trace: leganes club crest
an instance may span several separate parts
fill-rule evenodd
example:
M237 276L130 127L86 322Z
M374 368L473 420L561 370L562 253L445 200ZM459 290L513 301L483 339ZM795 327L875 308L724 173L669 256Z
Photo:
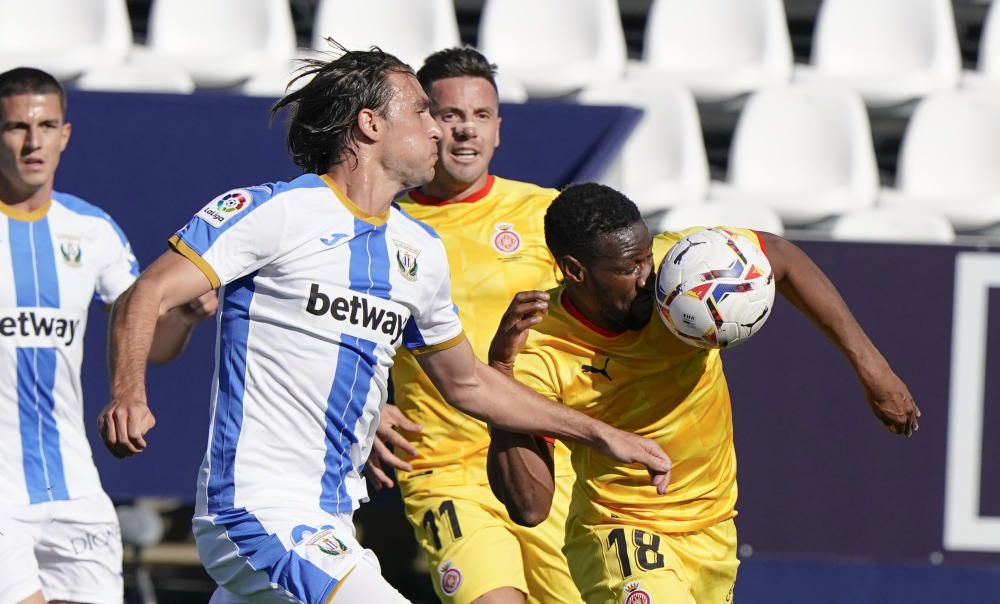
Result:
M305 544L309 546L314 546L322 552L331 556L337 556L349 552L349 547L341 540L336 535L335 531L331 529L327 529L319 532L312 536Z
M396 255L397 267L401 275L409 281L416 281L419 267L418 260L421 250L415 248L409 245L394 239L397 250Z
M59 247L62 258L67 265L74 268L81 266L82 256L82 249L80 243L80 237L68 235L59 235Z

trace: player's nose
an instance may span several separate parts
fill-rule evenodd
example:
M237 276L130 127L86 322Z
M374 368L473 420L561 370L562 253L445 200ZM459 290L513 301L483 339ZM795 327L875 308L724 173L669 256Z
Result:
M458 141L464 141L473 139L478 135L475 128L472 124L465 122L467 123L458 124L452 127L452 138Z

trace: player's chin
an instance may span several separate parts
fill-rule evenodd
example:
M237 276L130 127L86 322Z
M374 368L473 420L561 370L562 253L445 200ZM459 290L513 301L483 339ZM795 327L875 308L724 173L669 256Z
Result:
M653 298L651 294L649 295L642 295L634 300L630 307L624 324L630 329L640 329L648 323L652 314L653 306Z
M435 173L433 165L432 167L421 172L412 174L405 180L404 185L405 187L410 188L418 187L426 184L432 181Z

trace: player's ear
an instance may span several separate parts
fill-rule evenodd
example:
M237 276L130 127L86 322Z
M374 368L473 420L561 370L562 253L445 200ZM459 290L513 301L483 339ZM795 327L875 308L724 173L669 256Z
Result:
M560 268L564 276L565 280L578 284L582 283L585 279L586 269L582 263L573 256L568 254L561 257L559 263Z
M68 121L63 124L62 131L60 137L61 138L60 145L60 153L66 150L70 137L72 129L71 125Z
M357 127L364 136L372 140L378 140L382 132L382 126L378 114L370 108L364 108L359 111L357 117Z

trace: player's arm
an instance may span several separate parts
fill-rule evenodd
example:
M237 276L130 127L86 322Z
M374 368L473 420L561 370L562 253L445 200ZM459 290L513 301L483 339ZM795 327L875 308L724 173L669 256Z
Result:
M418 355L418 361L447 402L464 412L501 429L577 442L589 446L602 454L626 463L640 463L651 472L653 483L661 494L665 492L669 460L665 453L654 441L619 430L545 398L476 359L467 340L463 337L459 343L448 348Z
M176 358L185 348L195 325L201 321L215 314L218 306L217 296L214 290L206 293L189 302L172 309L160 316L157 320L149 354L149 362L158 364L166 363Z
M491 439L487 459L487 467L490 486L495 495L505 506L513 521L524 526L536 526L548 517L555 488L553 446L542 438L495 428L491 432ZM540 322L547 311L549 295L539 290L517 293L502 318L489 350L489 365L513 379L514 358L525 343L530 327Z
M842 352L854 369L865 390L868 401L876 416L890 432L908 436L918 429L919 410L906 386L895 373L858 323L835 287L821 270L798 246L776 235L758 232L775 275L777 290L813 322Z
M553 445L543 438L499 429L492 429L487 459L487 471L489 483L494 494L505 507L512 520L519 525L530 527L536 526L546 519L550 511L555 487Z
M167 312L211 291L213 287L209 279L192 261L171 250L165 253L146 269L129 289L118 298L112 311L109 347L109 359L111 386L111 400L99 416L98 425L104 443L115 456L122 457L142 452L146 445L144 436L156 422L147 405L145 377L147 360L150 354L158 321Z
M395 484L390 474L395 470L412 471L412 466L394 453L397 448L411 455L417 455L417 450L400 431L415 433L422 429L420 425L410 419L395 405L390 403L385 405L380 416L380 421L374 438L370 457L366 466L366 474L377 490L384 488L392 488Z

